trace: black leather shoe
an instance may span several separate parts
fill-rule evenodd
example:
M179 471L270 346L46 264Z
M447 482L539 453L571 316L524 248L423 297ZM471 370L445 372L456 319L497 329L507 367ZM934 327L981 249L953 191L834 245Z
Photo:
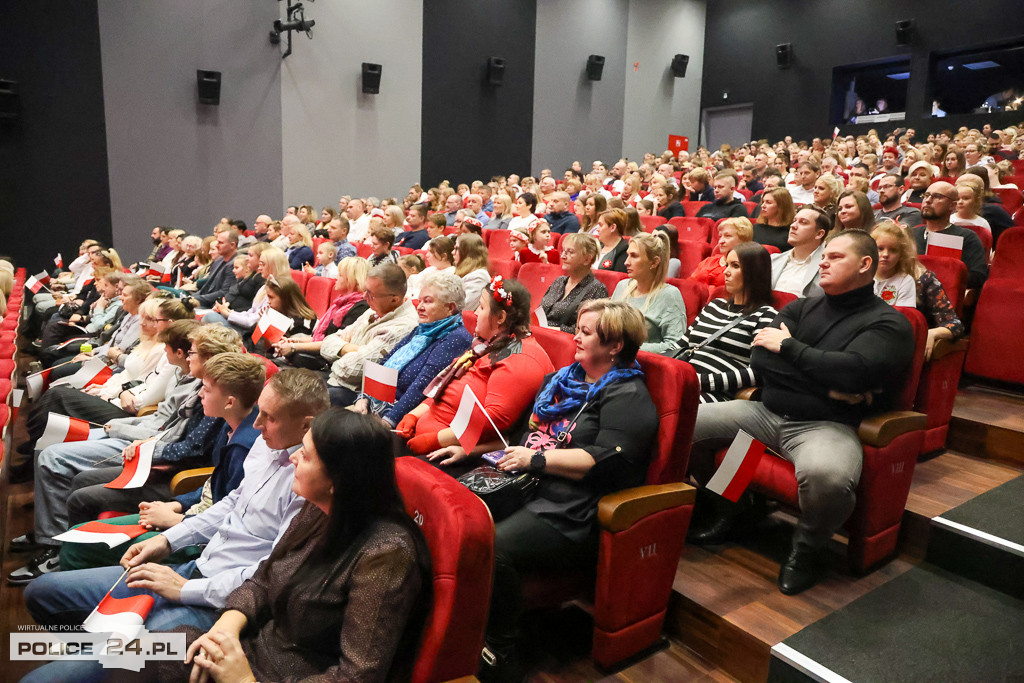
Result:
M485 642L479 661L478 679L483 683L524 683L527 679L527 672L519 658L514 646L500 649Z
M693 545L715 545L724 543L734 537L736 516L716 517L701 528L691 528L687 535L686 542Z
M786 595L796 595L816 585L824 575L826 566L827 549L819 549L797 543L785 563L782 565L778 579L778 585L781 592Z

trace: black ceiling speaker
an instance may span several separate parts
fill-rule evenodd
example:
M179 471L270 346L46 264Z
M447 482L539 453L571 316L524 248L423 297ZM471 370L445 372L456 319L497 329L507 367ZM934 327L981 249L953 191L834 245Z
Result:
M487 62L486 83L493 86L498 86L503 84L506 61L504 58L496 57L489 57Z
M20 103L18 93L17 82L5 80L0 80L0 119L18 119L20 115Z
M791 67L793 54L792 43L783 43L775 46L776 58L778 67L783 69Z
M221 85L221 72L217 71L197 70L197 79L199 102L203 104L214 105L219 105Z
M913 37L915 23L913 19L908 19L904 20L896 21L896 41L898 45L906 46L911 44Z
M362 92L365 94L379 94L380 90L380 84L382 73L382 65L378 64L364 62L362 65Z
M586 69L588 80L595 81L600 81L602 78L603 68L605 61L605 57L600 55L590 55L587 60Z
M671 64L671 69L674 77L679 78L685 77L686 71L688 64L689 58L687 55L677 54L673 58Z

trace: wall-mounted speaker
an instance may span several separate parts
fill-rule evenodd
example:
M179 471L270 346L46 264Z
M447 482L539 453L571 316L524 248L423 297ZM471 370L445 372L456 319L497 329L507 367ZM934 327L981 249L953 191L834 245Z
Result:
M677 54L673 58L671 64L671 69L674 77L679 78L685 77L686 71L688 64L689 58L687 55Z
M202 104L215 105L219 105L221 85L221 72L217 71L197 70L197 81L199 102Z
M913 37L915 23L913 19L908 19L904 20L896 21L895 31L896 29L896 41L898 45L906 46L911 44Z
M382 73L382 65L378 64L364 62L361 66L362 70L362 92L365 94L379 94L380 90L380 84Z
M489 57L487 62L486 81L487 85L497 86L502 85L504 77L506 61L504 58L496 57Z
M776 54L777 66L782 69L791 67L793 54L792 43L784 43L776 45L775 50Z
M590 55L587 60L586 69L588 80L595 81L600 81L602 77L604 62L605 64L605 57L600 55Z
M20 103L18 93L17 82L5 80L0 80L0 119L14 120L19 118L20 114Z

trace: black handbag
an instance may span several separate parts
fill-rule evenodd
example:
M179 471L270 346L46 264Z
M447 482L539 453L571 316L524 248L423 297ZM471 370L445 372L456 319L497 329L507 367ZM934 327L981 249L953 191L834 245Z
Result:
M493 519L496 523L504 519L525 505L532 497L534 490L539 482L537 476L529 472L523 472L512 474L500 471L489 465L476 468L458 478L459 482L475 494L487 505Z

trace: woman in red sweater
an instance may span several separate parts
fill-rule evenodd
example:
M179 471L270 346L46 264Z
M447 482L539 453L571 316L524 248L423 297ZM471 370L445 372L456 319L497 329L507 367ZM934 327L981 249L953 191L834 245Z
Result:
M753 227L749 219L742 217L725 219L718 225L719 239L717 245L717 252L701 262L689 277L705 284L711 289L725 285L724 274L726 266L726 258L729 252L738 244L751 241L753 236Z

